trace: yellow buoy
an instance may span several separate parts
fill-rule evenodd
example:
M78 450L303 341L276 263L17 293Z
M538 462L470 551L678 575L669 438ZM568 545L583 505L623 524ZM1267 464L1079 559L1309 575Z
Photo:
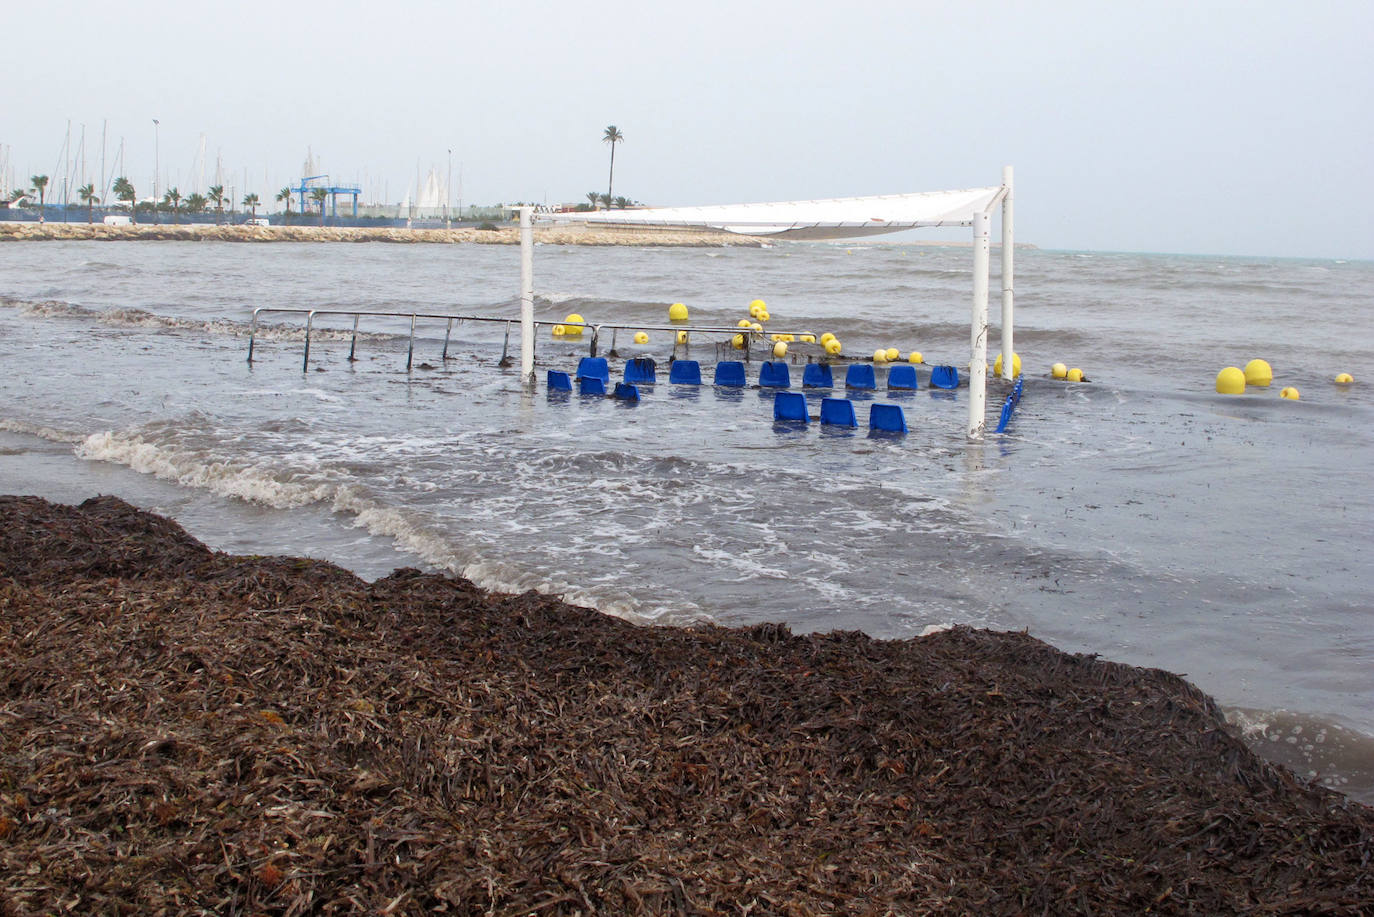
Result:
M887 351L884 349L878 349L874 351L872 358L875 363L882 363L887 362Z
M561 324L557 324L552 327L552 335L556 337L564 336L566 332L565 326Z
M760 299L754 299L749 305L749 312L751 316L756 317L758 313L766 310L766 306L764 301Z
M885 355L887 361L892 362L897 361L900 357L900 351L895 347L890 347L886 349Z
M748 319L742 319L737 322L738 327L745 328L747 329L752 328L754 323Z
M1051 374L1054 379L1066 379L1068 369L1066 365L1062 363L1054 363L1051 368Z
M753 322L750 326L751 330L757 333L761 333L763 330L763 326L757 322Z
M807 343L816 343L816 336L809 334L804 334L800 336L800 342Z
M1280 394L1281 398L1293 400L1300 400L1300 392L1294 387L1286 387L1281 390Z
M922 353L918 351L912 351L908 357L908 361L913 364L921 364L924 362Z
M1343 372L1337 375L1334 380L1336 384L1350 384L1354 382L1354 380L1351 374Z
M784 334L780 336L781 340L785 342L791 343L795 341L795 336L791 334Z
M835 339L835 335L830 332L825 332L820 336L819 341L822 345L826 344L831 340Z
M1244 371L1245 384L1266 387L1272 383L1273 374L1270 366L1264 359L1252 359L1246 365Z
M580 336L583 332L582 323L585 321L582 315L575 313L571 313L564 320L566 324L565 331L565 335L570 336Z
M1013 378L1021 375L1022 369L1021 359L1017 353L1013 352L1012 357L1012 370ZM1003 356L999 353L994 363L993 370L993 374L997 376L1002 376L1003 360Z
M676 339L678 344L684 344L688 343L688 332L680 330L677 333Z
M780 341L773 345L773 354L775 358L782 358L786 356L788 349L787 343Z
M838 339L833 338L825 344L825 348L828 354L833 355L838 355L842 349L842 344Z
M770 341L775 342L780 342L783 338L783 334L774 334L770 335Z
M1083 381L1083 374L1081 369L1075 368L1067 370L1066 377L1067 381L1074 382L1079 382Z
M668 315L670 321L687 321L689 317L688 310L684 303L673 303L669 308Z
M761 322L766 322L770 320L770 315L767 310L761 309L754 318Z
M1216 378L1216 392L1223 394L1243 394L1246 386L1246 375L1239 367L1229 366L1219 372Z
M743 349L745 345L745 339L743 334L735 334L732 338L731 343L734 349Z
M635 333L633 340L635 344L647 344L649 341L649 336L646 332L640 331Z

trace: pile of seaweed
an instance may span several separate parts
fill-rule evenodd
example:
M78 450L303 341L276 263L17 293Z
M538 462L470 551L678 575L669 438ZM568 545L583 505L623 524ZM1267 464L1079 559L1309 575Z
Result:
M70 507L6 496L0 499L0 912L27 913L893 914L926 913L1358 913L1374 900L1374 812L1257 759L1227 728L1211 700L1175 676L1060 652L1025 635L959 629L900 643L853 633L793 636L782 626L676 629L635 626L546 596L485 594L466 581L404 570L371 585L322 561L214 554L171 522L107 497Z

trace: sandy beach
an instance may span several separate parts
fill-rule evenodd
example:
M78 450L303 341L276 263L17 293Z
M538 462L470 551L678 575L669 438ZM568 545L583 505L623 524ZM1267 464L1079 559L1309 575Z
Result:
M505 224L495 229L429 229L334 227L303 225L281 226L254 226L198 224L142 224L110 227L104 224L0 221L0 241L152 241L321 242L458 243L519 245L519 227ZM592 229L580 226L535 227L535 242L547 244L604 246L611 245L693 247L760 246L763 240L733 233L642 229Z
M172 522L105 496L72 508L29 497L0 497L0 872L6 913L94 912L690 914L1127 913L1360 913L1374 897L1374 812L1257 759L1231 731L1209 698L1177 676L1063 653L1026 635L957 628L910 641L880 641L852 632L794 637L785 627L639 627L547 596L487 594L461 579L402 570L371 584L323 561L214 554Z

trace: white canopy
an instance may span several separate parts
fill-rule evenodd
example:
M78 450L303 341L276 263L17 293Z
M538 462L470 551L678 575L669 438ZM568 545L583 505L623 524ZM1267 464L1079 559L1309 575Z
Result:
M1003 186L970 189L829 199L745 204L538 214L536 219L601 225L706 228L744 234L796 239L834 239L894 232L919 227L972 226L975 213L987 213L1006 193Z

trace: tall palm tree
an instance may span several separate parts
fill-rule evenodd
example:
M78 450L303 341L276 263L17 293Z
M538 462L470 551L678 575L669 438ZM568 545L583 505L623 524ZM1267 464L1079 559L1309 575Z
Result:
M324 227L325 221L325 203L328 197L328 192L323 188L314 188L311 193L311 198L320 206L320 225Z
M40 223L45 222L45 190L49 180L48 175L34 175L30 180L40 200Z
M614 163L615 147L617 143L625 141L624 134L614 125L610 125L605 129L602 140L611 145L610 170L608 180L608 191L605 198L609 199L612 198ZM607 206L609 210L609 202Z
M118 200L129 202L130 206L131 223L136 224L137 195L134 187L127 177L121 176L114 181L112 188Z
M209 202L205 196L198 193L193 193L185 198L185 210L189 213L200 213L204 211Z
M164 203L169 204L171 208L173 217L173 223L176 224L179 210L179 205L182 198L178 188L174 186L164 194Z
M210 201L215 204L216 211L221 223L223 218L223 205L226 199L224 193L224 189L222 185L214 185L209 188L207 193Z
M251 214L250 219L256 219L256 208L260 202L259 197L256 193L245 194L242 202L244 206L251 209Z
M289 225L291 196L292 192L289 187L284 187L276 193L275 199L279 202L285 201L285 223Z
M79 188L77 192L80 199L88 204L88 224L93 223L93 207L95 203L100 203L100 198L93 192L95 191L93 183L88 183Z
M585 194L594 210L599 203L600 201L600 196L599 192L592 191Z

